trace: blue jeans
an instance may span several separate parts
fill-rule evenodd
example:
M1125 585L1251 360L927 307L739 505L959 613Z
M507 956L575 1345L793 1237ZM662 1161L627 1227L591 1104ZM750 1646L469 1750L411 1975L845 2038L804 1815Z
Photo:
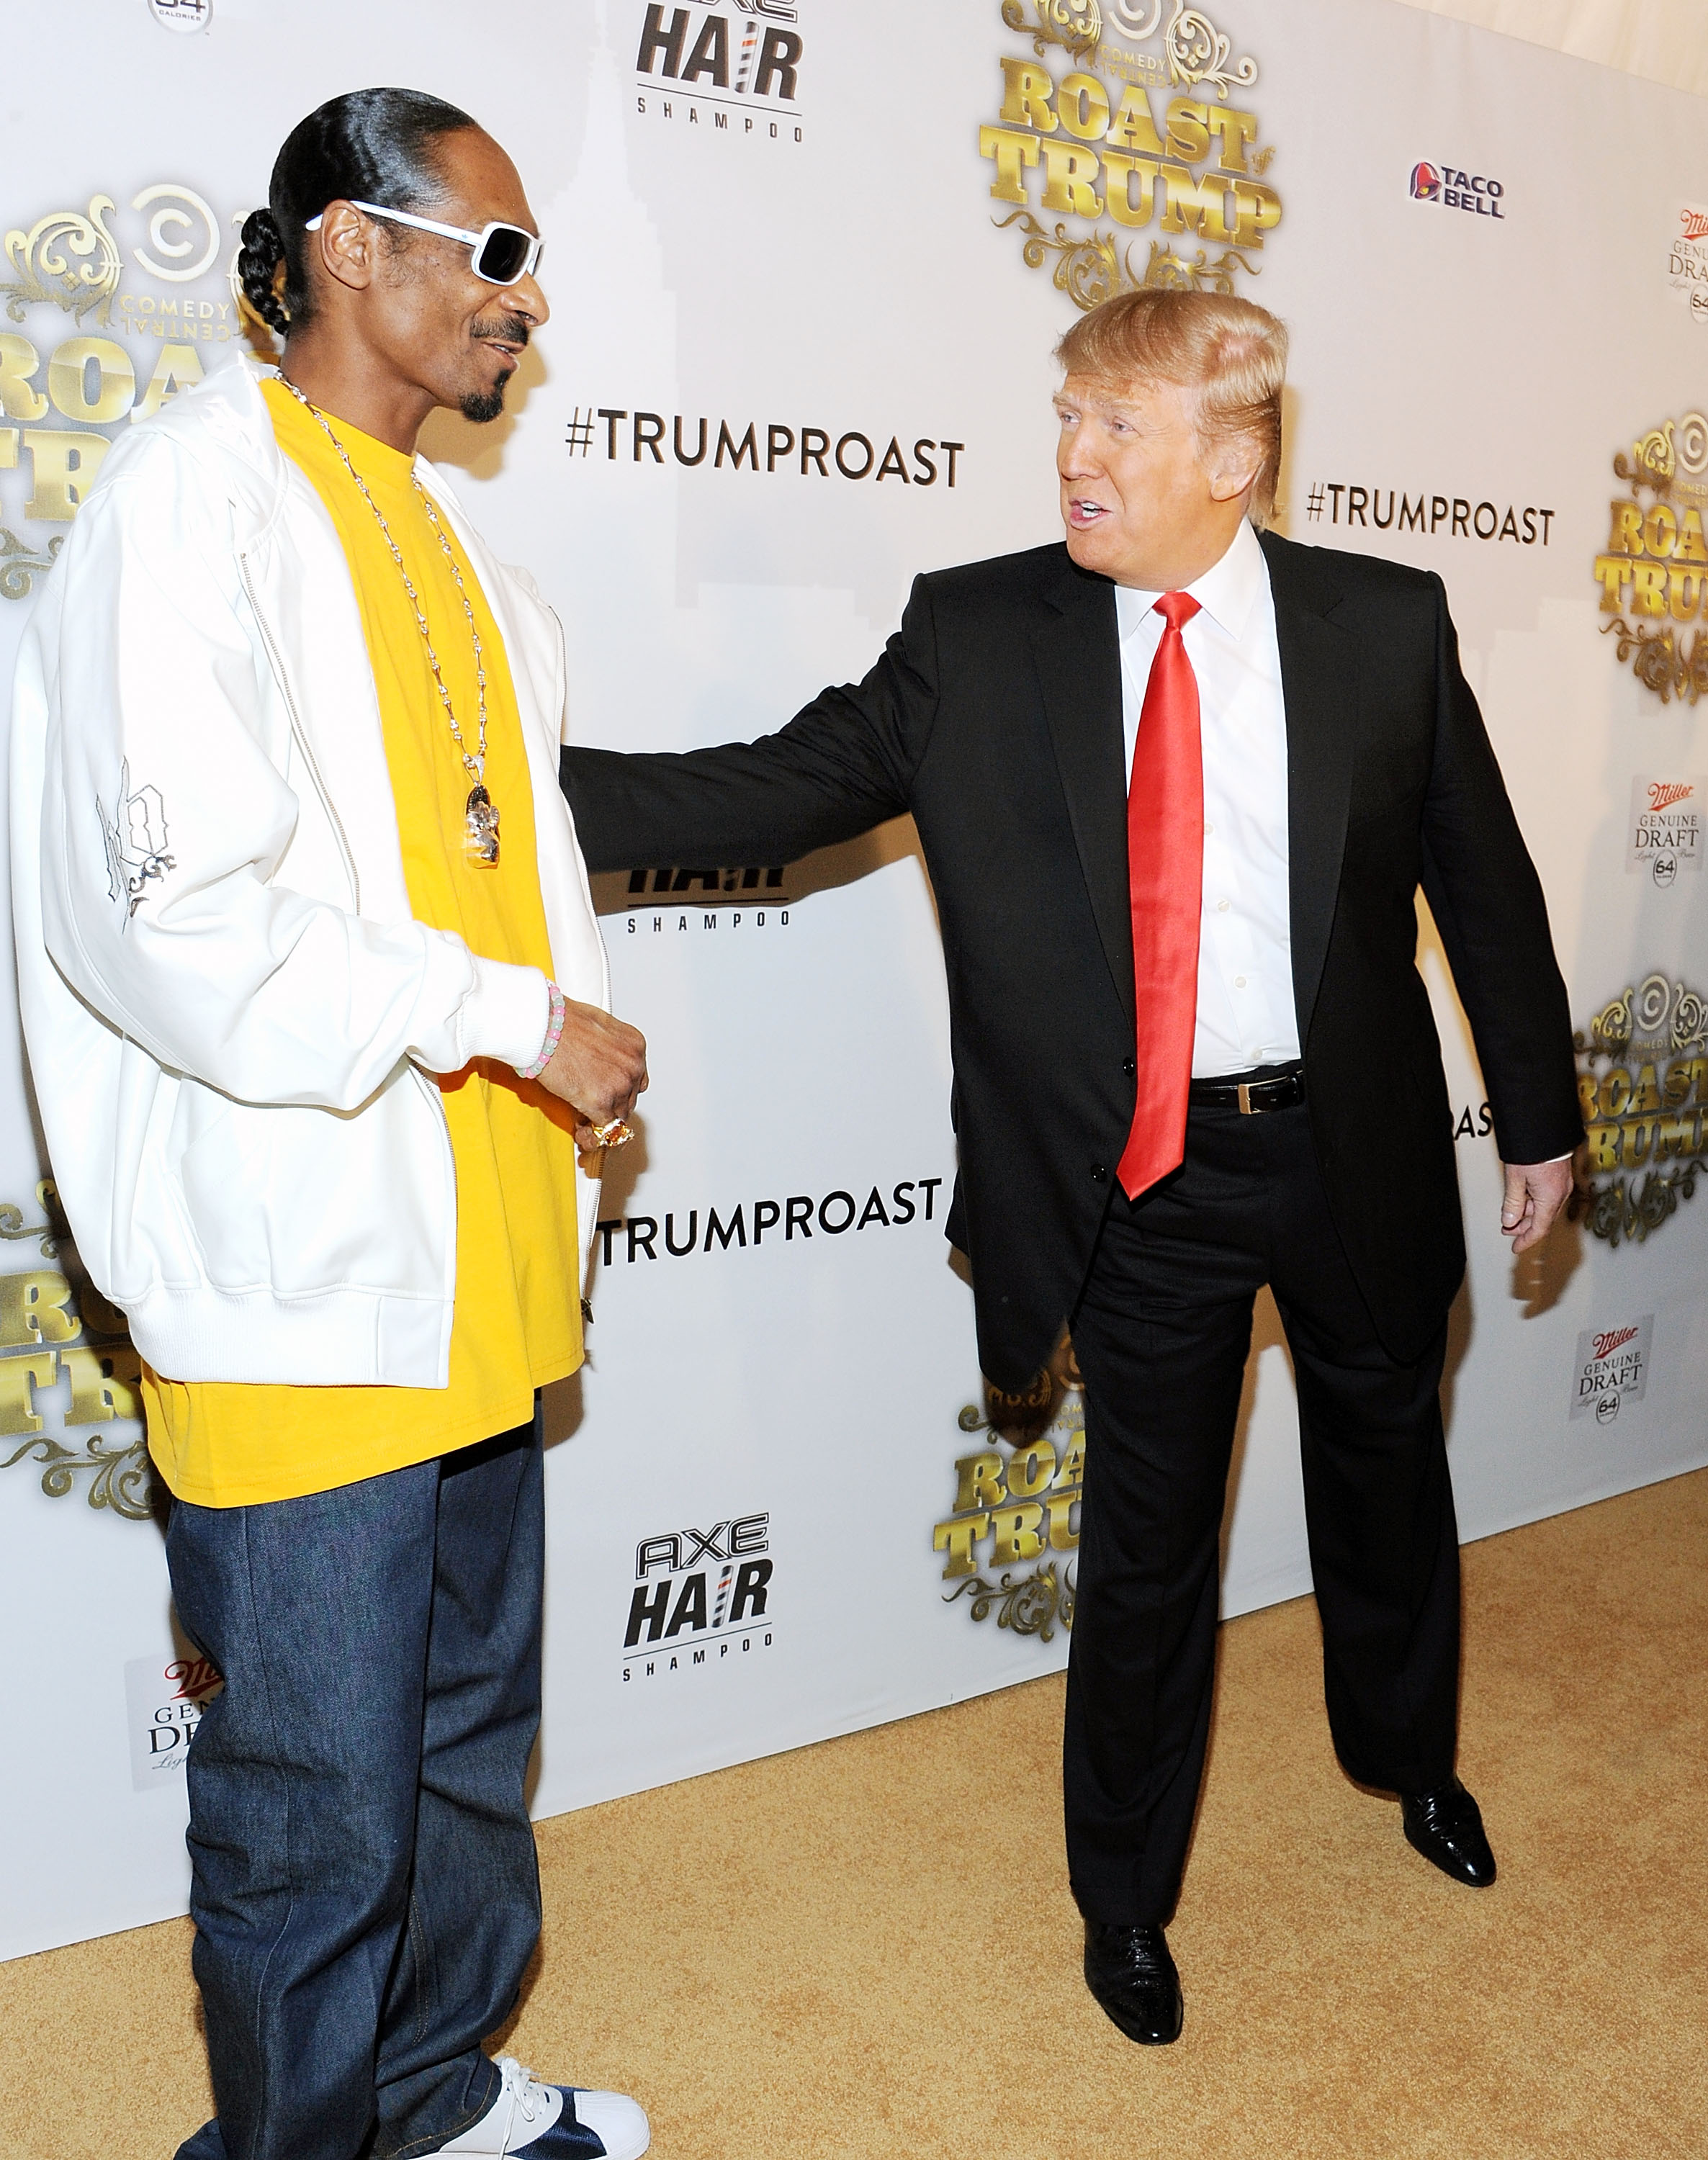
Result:
M188 1761L195 1972L202 1996L217 2117L179 2149L182 2160L406 2160L459 2133L489 2107L500 2082L480 2043L511 2010L540 1927L539 1878L523 1784L539 1720L543 1528L542 1449L536 1422L435 1461L302 1498L221 1510L176 1503L166 1542L179 1618L226 1682L201 1721Z

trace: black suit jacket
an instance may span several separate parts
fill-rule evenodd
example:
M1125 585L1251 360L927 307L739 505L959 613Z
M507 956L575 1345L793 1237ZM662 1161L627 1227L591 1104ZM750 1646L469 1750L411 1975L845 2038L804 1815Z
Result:
M898 633L862 683L826 691L777 735L680 755L565 749L562 776L589 868L788 859L911 811L937 896L949 993L960 1173L948 1227L972 1263L983 1368L1001 1387L1022 1386L1047 1356L1082 1287L1134 1109L1136 1029L1128 885L1122 689L1114 589L1056 545L918 578ZM1409 1361L1434 1337L1462 1276L1464 1256L1450 1107L1432 1011L1415 961L1415 890L1425 889L1475 1035L1503 1158L1531 1163L1565 1154L1581 1137L1566 995L1552 950L1543 896L1467 683L1440 579L1378 559L1303 547L1264 535L1275 608L1287 726L1292 970L1311 1126L1333 1218L1379 1335L1392 1355Z

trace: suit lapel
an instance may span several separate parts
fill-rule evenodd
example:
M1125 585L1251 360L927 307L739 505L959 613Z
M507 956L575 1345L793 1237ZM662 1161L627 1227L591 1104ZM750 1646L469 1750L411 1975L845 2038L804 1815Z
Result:
M1270 572L1282 679L1288 750L1290 880L1291 953L1296 1011L1301 1046L1306 1040L1324 966L1339 885L1358 730L1358 651L1353 636L1331 620L1342 593L1322 553L1264 533L1262 542Z
M1122 681L1114 585L1106 579L1077 570L1062 550L1062 577L1046 598L1046 612L1033 632L1034 654L1047 722L1093 916L1117 991L1130 1022L1135 1017L1127 845Z

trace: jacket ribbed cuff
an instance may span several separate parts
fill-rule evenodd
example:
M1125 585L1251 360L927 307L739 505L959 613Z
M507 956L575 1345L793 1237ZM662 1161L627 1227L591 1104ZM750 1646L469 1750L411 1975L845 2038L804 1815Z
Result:
M516 1067L527 1067L537 1058L544 1042L551 1016L548 978L537 968L496 962L471 955L475 980L458 1012L455 1028L462 1064L475 1057L484 1057Z

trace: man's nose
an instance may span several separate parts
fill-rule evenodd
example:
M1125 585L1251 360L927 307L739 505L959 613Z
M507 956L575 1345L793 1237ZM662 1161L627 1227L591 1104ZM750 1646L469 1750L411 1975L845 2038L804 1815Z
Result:
M549 319L550 309L542 288L534 274L531 273L506 288L506 299L534 330L542 327Z
M1058 445L1057 460L1058 470L1062 477L1071 479L1091 479L1102 476L1103 466L1094 444L1078 430L1063 434Z

